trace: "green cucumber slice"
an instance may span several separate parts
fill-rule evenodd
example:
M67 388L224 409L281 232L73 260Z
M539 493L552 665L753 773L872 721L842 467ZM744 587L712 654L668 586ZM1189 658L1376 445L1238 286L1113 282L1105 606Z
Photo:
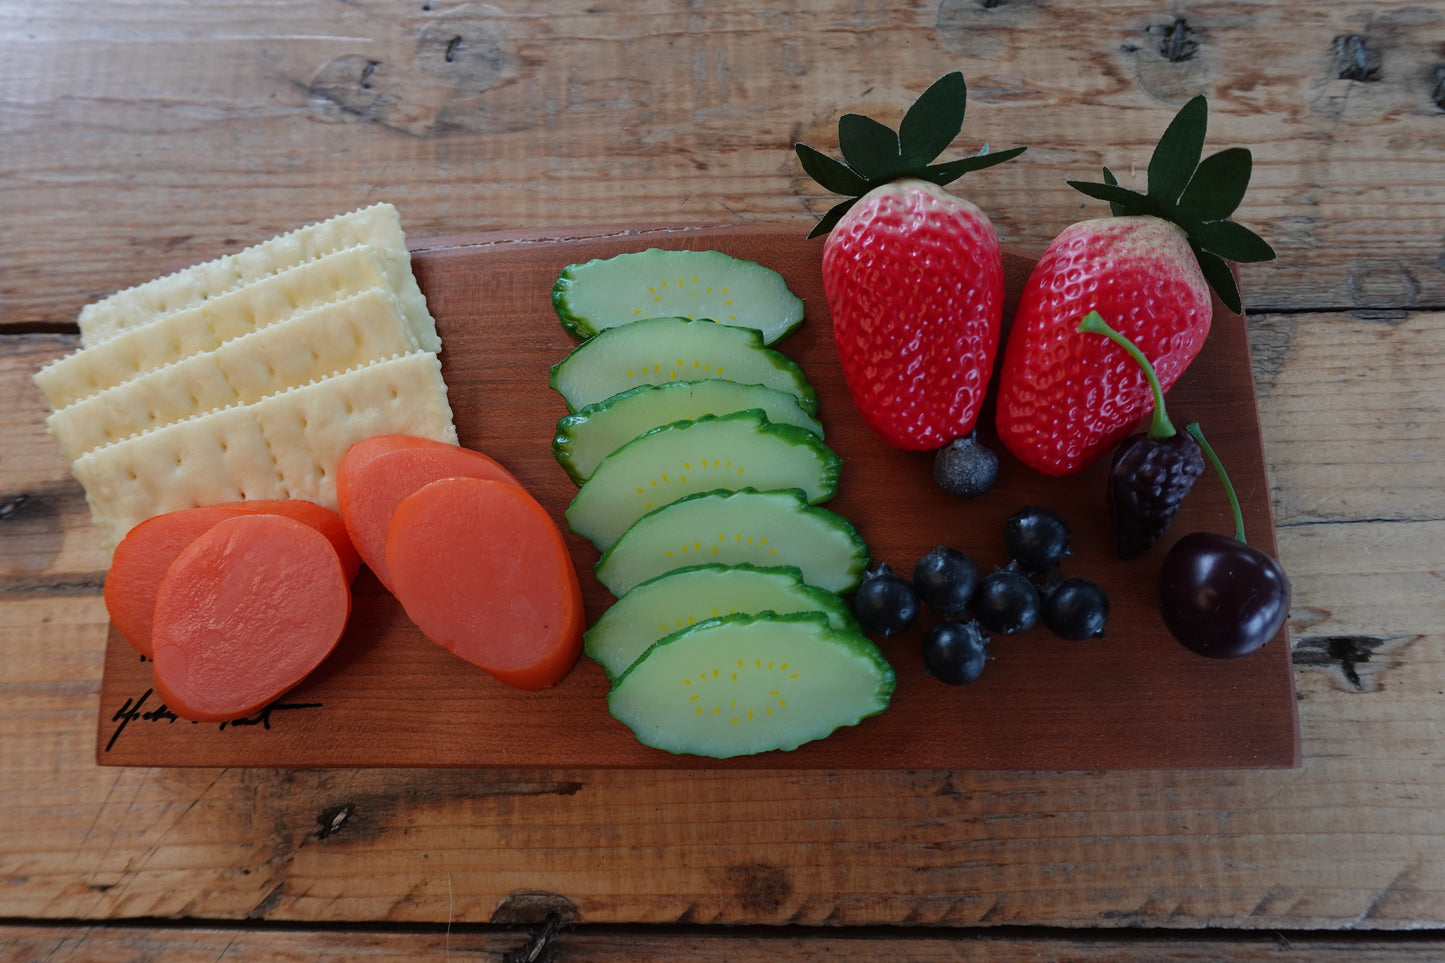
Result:
M604 329L649 317L676 316L713 319L724 324L760 330L765 344L771 344L790 334L803 322L803 301L791 292L780 274L753 261L733 258L719 251L662 250L655 248L567 266L561 273L552 290L552 304L564 328L575 337L588 338Z
M678 317L654 317L603 330L577 346L550 369L550 386L562 395L571 413L639 385L688 380L723 379L745 384L759 384L795 394L806 413L816 414L818 398L799 365L775 350L764 346L759 331Z
M594 566L599 581L619 599L640 582L674 569L704 563L797 566L808 584L839 593L856 589L870 560L866 546L848 519L826 509L810 505L802 491L717 491L688 496L643 516L616 540Z
M848 606L837 594L805 584L800 569L790 566L760 567L749 564L734 565L708 564L673 570L637 585L599 617L584 634L584 651L602 666L609 679L615 680L655 642L669 634L707 620L733 614L788 613L814 611L822 613L834 629L857 634L861 631Z
M672 423L646 432L604 459L578 492L564 514L570 528L604 551L635 521L648 512L690 494L731 488L802 489L810 503L824 502L835 494L841 461L815 434L795 426L770 424L760 411L751 410Z
M661 639L623 673L608 695L609 712L631 729L641 743L674 753L726 758L775 750L791 750L886 710L896 683L894 671L875 645L866 638L832 628L823 614L810 612L785 615L733 615L703 622Z
M760 408L772 423L795 425L823 438L823 425L802 409L795 395L772 388L720 380L704 380L637 386L560 419L553 443L553 454L575 483L581 484L590 476L602 459L644 432L675 421Z

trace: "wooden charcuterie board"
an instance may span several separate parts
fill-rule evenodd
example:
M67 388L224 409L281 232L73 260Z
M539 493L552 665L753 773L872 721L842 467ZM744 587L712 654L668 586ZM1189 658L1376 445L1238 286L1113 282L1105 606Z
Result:
M1171 538L1193 530L1233 531L1226 495L1211 473L1201 479L1163 544L1129 563L1114 559L1103 499L1103 464L1068 479L1046 478L1002 454L998 485L975 501L946 496L932 482L930 454L895 451L871 436L853 407L837 365L819 271L822 242L805 240L806 225L783 226L664 227L473 235L412 241L414 269L443 339L443 368L461 442L497 457L561 521L575 488L550 453L553 428L566 406L548 386L548 369L574 345L550 309L551 285L566 264L650 247L716 249L778 269L808 305L803 329L776 346L802 366L817 390L828 442L844 459L841 488L828 507L851 519L878 560L906 574L919 556L940 543L969 552L983 569L1006 563L1000 539L1005 518L1025 504L1046 504L1074 528L1074 552L1061 571L1093 578L1109 592L1113 612L1106 639L1066 643L1041 628L992 641L992 662L974 685L952 688L924 675L919 650L924 625L880 643L899 676L893 703L884 714L793 751L723 761L667 754L641 745L606 712L604 673L585 656L561 685L537 693L509 689L421 636L396 603L366 570L357 578L352 623L336 651L309 680L255 717L222 725L186 722L166 710L152 689L150 667L112 628L107 643L98 725L97 762L125 766L632 768L943 769L1062 770L1292 767L1301 761L1288 628L1262 650L1243 659L1219 663L1193 655L1169 638L1156 611L1153 580ZM1274 527L1244 320L1216 304L1215 324L1202 354L1168 397L1175 422L1201 421L1241 494L1250 543L1274 553ZM612 600L591 575L597 552L587 541L568 535L591 620ZM1012 250L1005 255L1009 313L1034 259ZM991 442L986 409L980 436Z

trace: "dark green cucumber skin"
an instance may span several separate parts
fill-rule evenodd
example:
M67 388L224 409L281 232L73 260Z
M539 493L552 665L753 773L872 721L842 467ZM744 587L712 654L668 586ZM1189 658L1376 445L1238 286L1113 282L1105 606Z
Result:
M580 341L599 333L588 325L585 319L574 314L567 306L569 292L578 282L576 275L579 269L602 262L614 260L619 256L608 258L596 258L591 261L567 265L560 273L551 291L550 301L562 327L571 336ZM803 323L804 318L800 316L797 321L779 333L770 343L777 343L794 333ZM657 248L650 248L646 251L630 253L647 253Z
M831 498L836 492L841 473L841 457L814 433L795 425L769 422L761 409L749 409L722 415L705 415L695 419L683 419L650 429L618 449L618 453L641 441L666 432L684 430L690 426L712 423L758 421L757 435L774 436L788 444L809 449L816 455L820 464L820 495L809 499L811 504L818 504Z
M689 429L714 423L741 422L755 423L758 427L754 434L759 441L766 436L775 437L786 445L808 449L817 461L819 468L817 492L804 494L807 501L814 505L827 501L835 495L841 472L841 457L812 432L795 425L769 423L759 410L749 410L720 416L704 416L697 419L681 421L651 429L621 448L611 457L617 457L634 445L643 444L655 436L670 432L686 433ZM592 491L589 487L607 482L604 463L578 491L564 513L572 530L577 534L581 534L574 525L575 517L573 513ZM601 551L608 545L595 541L595 536L588 536Z
M585 421L589 416L613 402L626 396L640 395L662 389L693 384L697 382L666 382L668 383L639 385L598 402L585 406L574 413L566 415L559 419L552 443L552 450L554 458L575 484L581 485L587 478L572 461L571 448L573 441L570 430L571 426ZM824 439L821 423L816 423L818 430L813 433ZM724 411L718 414L731 414L736 412ZM785 396L790 393L775 389ZM798 410L803 410L800 402ZM662 423L652 427L661 427Z
M838 630L857 635L864 634L849 605L838 594L809 584L804 580L802 570L794 566L761 566L750 563L738 563L730 565L718 563L706 563L677 568L647 579L632 587L631 592L662 582L673 576L711 571L721 573L731 571L747 571L767 575L771 574L797 580L800 591L817 604L817 611L839 622ZM596 660L593 650L588 646L588 633L584 633L584 652ZM612 683L621 675L615 676L603 668Z
M871 556L867 545L851 522L843 516L824 508L808 504L806 493L800 490L782 490L762 492L756 489L747 488L735 490L719 490L695 493L653 510L640 518L639 522L677 505L706 498L728 499L737 496L765 495L774 496L792 496L797 502L799 511L825 514L830 517L832 526L845 534L854 549L854 561L850 568L851 576L850 583L839 588L840 595L856 589L871 562ZM601 554L594 566L594 570L600 581L613 551L623 541L620 536L612 547Z
M806 375L798 364L775 349L765 345L761 335L757 330L743 327L721 326L740 333L739 337L770 358L776 367L790 372L799 390L798 400L800 405L807 414L816 416L818 403L816 392ZM672 321L681 324L697 324L717 326L717 322L707 319L691 319L679 317L643 319L603 330L576 345L564 358L552 365L549 371L549 386L561 396L558 386L559 373L571 359L597 339L621 336L615 333L625 331L630 325L656 321ZM563 396L569 412L574 414L580 409Z
M851 635L831 628L822 613L802 612L783 615L769 614L755 615L738 613L700 622L660 639L648 651L663 645L672 644L684 636L707 630L718 623L793 622L819 623L821 631L837 635ZM879 703L876 708L859 716L854 722L841 724L831 731L860 724L886 711L896 690L896 672L877 646L864 636L857 635L858 645L852 646L856 651L867 654L879 674ZM715 758L707 754L642 743L676 756L693 756ZM646 652L614 681L612 690L616 690L647 657ZM762 752L788 752L794 749L769 749ZM609 713L615 715L612 711L612 695L608 693ZM821 736L809 741L816 742L828 736Z

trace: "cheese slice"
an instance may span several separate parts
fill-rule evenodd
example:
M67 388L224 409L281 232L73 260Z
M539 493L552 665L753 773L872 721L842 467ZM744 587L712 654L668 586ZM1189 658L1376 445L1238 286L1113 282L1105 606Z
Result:
M246 404L239 404L191 417L85 453L72 462L72 473L85 489L93 520L106 550L112 550L133 526L153 515L194 506L257 498L302 498L336 510L335 470L349 445L377 434L410 434L454 444L457 438L437 355L418 351L381 360Z
M88 347L105 342L132 328L142 326L174 312L196 306L256 280L349 247L368 243L380 252L392 287L400 293L406 287L416 288L399 214L394 206L383 202L286 233L237 252L131 287L85 307L78 316L82 345Z
M303 385L367 363L419 349L413 333L402 316L395 297L386 288L376 287L346 298L303 309L285 319L230 340L209 351L194 354L88 396L49 415L46 425L70 461L93 449L218 408L250 403L285 389Z
M179 310L151 323L127 330L102 344L81 349L42 368L33 378L56 411L84 398L190 356L212 350L229 341L288 318L303 308L348 297L361 291L389 284L381 260L369 245L358 245L264 278L199 305Z

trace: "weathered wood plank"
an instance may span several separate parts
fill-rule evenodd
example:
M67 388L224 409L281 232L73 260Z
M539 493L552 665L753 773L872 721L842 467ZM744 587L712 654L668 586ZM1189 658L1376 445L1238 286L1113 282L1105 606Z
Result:
M489 922L529 919L556 908L589 922L791 922L807 924L1052 924L1112 927L1410 928L1442 921L1442 778L1434 760L1442 720L1438 543L1444 534L1436 421L1391 418L1398 405L1429 411L1442 391L1430 378L1439 314L1415 313L1393 325L1342 315L1261 317L1256 349L1266 440L1281 518L1280 552L1296 583L1295 624L1305 768L1288 773L999 774L995 773L636 775L592 772L329 772L98 770L91 765L94 701L106 620L94 588L73 593L96 569L80 502L60 500L54 517L19 540L28 544L59 527L66 547L46 560L14 548L17 514L0 526L0 560L8 583L0 608L0 634L8 645L0 765L10 776L0 837L8 915L37 918L169 917ZM43 436L43 402L27 392L29 370L69 348L66 336L5 337L0 386L17 403L5 425L0 491L64 484L64 467ZM1309 436L1330 406L1391 427L1383 451L1361 430L1323 450ZM1390 486L1381 486L1375 461L1387 461Z
M1445 302L1445 273L1438 264L1445 207L1436 190L1437 70L1445 14L1400 0L1357 12L1328 4L1229 2L1175 14L1141 2L975 3L971 0L790 3L765 9L694 9L658 2L611 8L569 1L540 16L526 7L398 5L370 1L339 5L67 3L0 5L0 45L7 67L0 121L7 132L0 290L4 325L67 324L83 303L191 259L206 258L377 198L395 201L413 234L624 221L716 222L807 219L830 203L803 177L789 149L794 138L832 148L837 114L855 109L892 119L933 76L963 64L975 103L958 150L1020 142L1034 145L1024 159L967 179L960 187L993 215L1006 242L1039 248L1066 222L1103 212L1063 185L1109 164L1134 185L1172 109L1195 92L1212 96L1211 146L1250 145L1256 153L1255 184L1240 216L1276 243L1279 261L1245 270L1252 307L1402 309Z
M301 932L262 927L243 929L206 928L186 929L27 926L0 928L6 961L46 960L55 963L123 960L210 963L216 959L265 960L275 963L409 963L421 959L480 960L522 963L532 960L632 963L639 960L688 960L694 963L754 963L826 959L840 963L869 963L882 959L904 963L1032 963L1047 959L1065 959L1079 963L1358 963L1435 963L1445 944L1429 937L1335 936L1289 933L1260 935L1196 934L1168 939L1132 938L1062 931L1030 934L929 932L844 934L784 929L780 934L650 931L609 932L605 930L561 927L511 931L457 927L439 932Z

